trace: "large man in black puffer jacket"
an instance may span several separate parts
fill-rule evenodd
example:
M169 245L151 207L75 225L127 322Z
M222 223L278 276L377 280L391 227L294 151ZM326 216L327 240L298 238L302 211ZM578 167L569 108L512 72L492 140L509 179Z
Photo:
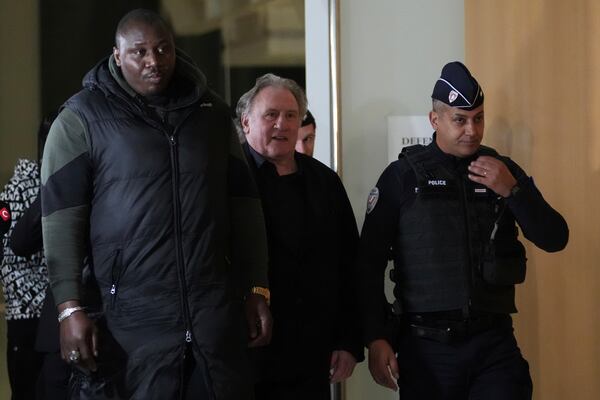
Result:
M42 217L44 241L51 282L59 313L62 356L83 371L96 371L81 384L88 391L81 397L100 398L164 399L195 398L238 400L250 397L244 353L248 331L251 346L268 343L270 332L270 313L267 306L266 248L263 217L255 187L233 128L227 106L207 88L204 76L190 60L175 49L172 32L157 15L146 10L135 10L125 15L117 27L114 53L94 67L83 80L84 89L67 101L52 127L45 149L42 174ZM96 337L93 324L81 307L81 265L88 254L101 292L104 317L95 324L100 330ZM248 329L243 326L244 297Z

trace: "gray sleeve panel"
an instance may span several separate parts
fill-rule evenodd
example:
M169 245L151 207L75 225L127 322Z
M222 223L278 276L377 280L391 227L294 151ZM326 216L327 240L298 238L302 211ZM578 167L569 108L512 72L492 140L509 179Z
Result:
M81 270L84 258L87 253L87 243L90 205L86 203L66 205L63 200L58 199L62 204L54 204L50 213L42 216L42 227L45 256L47 260L51 287L57 304L70 300L80 299ZM85 126L78 114L69 108L64 108L52 125L44 149L41 174L43 188L43 192L60 192L52 189L73 187L73 189L89 185L89 182L67 180L57 172L64 171L79 157L90 152L90 147ZM54 199L42 195L42 208ZM85 172L77 175L79 180L89 180Z
M70 162L82 154L91 151L86 128L83 122L75 112L68 108L64 108L60 113L50 128L49 134L44 147L44 152L41 173L42 185L45 185L50 176Z
M42 218L42 224L44 249L47 262L51 287L57 304L67 301L81 298L80 288L81 278L81 271L87 251L85 239L88 235L89 206L83 205L57 211L48 216Z
M254 286L268 287L268 280L267 276L268 260L266 232L261 204L259 199L239 198L235 197L230 199L231 208L232 256L232 262L235 268L239 270L242 275L242 284L244 289L249 289Z

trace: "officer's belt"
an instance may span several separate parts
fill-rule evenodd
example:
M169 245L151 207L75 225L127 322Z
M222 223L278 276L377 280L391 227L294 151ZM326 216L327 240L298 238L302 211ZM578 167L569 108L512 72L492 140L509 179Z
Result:
M405 328L414 336L433 340L442 343L453 343L461 341L483 332L497 328L510 328L512 325L512 320L509 314L503 314L485 313L463 318L456 313L451 312L433 313L406 313L402 315L401 319Z

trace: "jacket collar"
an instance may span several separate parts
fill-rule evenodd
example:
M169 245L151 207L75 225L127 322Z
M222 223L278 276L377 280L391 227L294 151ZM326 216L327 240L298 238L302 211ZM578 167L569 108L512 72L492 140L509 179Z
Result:
M176 65L171 84L168 90L176 94L175 96L171 96L161 107L168 111L187 106L199 100L204 94L208 90L207 85L206 78L199 68L194 64L193 60L182 51L178 49L176 51ZM134 99L139 102L143 103L147 103L146 99L135 92L126 81L123 76L120 69L117 65L113 55L112 54L102 60L86 74L83 80L83 86L92 89L99 89L108 97L115 96L127 101ZM173 84L177 86L172 88Z
M457 157L453 155L443 152L439 147L436 142L436 132L434 132L432 138L432 142L428 145L434 157L441 162L450 166L454 168L465 168L474 160L479 156L479 150L472 155L464 158Z
M253 162L257 170L261 168L265 163L271 163L249 145L246 140L243 145L244 149L245 149L246 153ZM298 152L294 151L294 156L296 163L297 169L296 174L301 175L303 170L303 168L301 160L301 156ZM272 168L275 168L274 164Z

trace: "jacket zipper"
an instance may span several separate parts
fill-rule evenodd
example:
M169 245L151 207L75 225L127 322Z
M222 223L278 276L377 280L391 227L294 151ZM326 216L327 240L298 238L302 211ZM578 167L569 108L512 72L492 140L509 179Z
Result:
M178 153L177 142L175 133L166 133L170 144L171 165L172 179L172 186L173 204L176 250L176 264L178 272L178 277L180 288L180 299L182 307L185 329L185 337L184 339L186 343L192 343L192 338L189 305L187 301L187 289L181 243L181 214L179 192L179 176Z
M117 249L113 260L113 264L111 270L111 282L112 282L110 290L111 297L110 306L111 309L114 309L115 304L118 290L119 282L123 273L123 268L121 260L121 249Z
M163 115L162 122L162 129L169 143L171 162L173 206L176 248L176 261L178 272L178 277L180 288L180 299L182 307L185 329L185 335L184 340L189 345L193 345L193 338L191 326L191 319L188 301L184 264L183 263L183 252L181 240L181 214L179 192L179 174L177 133L177 128L170 131L166 129L167 125ZM204 367L206 381L208 388L210 400L217 399L212 386L212 381L208 372L208 364L205 354L201 351L199 351ZM188 113L179 124L180 127L192 113Z

